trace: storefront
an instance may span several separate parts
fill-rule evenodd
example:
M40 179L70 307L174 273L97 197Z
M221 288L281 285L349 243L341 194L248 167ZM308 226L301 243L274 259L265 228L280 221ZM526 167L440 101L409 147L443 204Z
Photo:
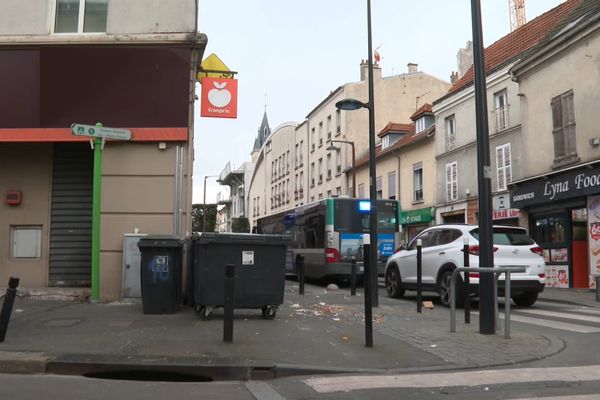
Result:
M419 209L403 211L400 220L404 234L404 242L407 243L415 237L419 233L426 228L430 226L434 218L434 207L428 207Z
M544 255L547 267L547 287L588 288L593 286L594 280L593 275L600 274L600 163L591 163L584 166L561 171L543 176L513 183L511 194L511 207L520 209L528 214L530 235L544 250Z
M492 198L493 207L492 216L493 223L496 225L513 226L519 226L520 224L521 213L519 209L510 208L510 193L506 193L502 194L496 195Z

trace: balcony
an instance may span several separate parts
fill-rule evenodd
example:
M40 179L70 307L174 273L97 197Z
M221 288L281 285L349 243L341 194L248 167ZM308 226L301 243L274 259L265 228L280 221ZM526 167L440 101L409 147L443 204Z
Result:
M231 199L228 193L220 192L218 192L217 195L216 200L217 198L217 204L224 205L230 204L231 203Z
M502 107L497 108L492 111L493 128L492 133L496 133L505 129L509 128L509 106L507 105Z

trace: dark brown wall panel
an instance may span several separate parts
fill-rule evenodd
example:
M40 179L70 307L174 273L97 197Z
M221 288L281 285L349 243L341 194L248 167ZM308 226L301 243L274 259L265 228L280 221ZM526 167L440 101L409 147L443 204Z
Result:
M37 50L13 50L11 51L0 51L0 128L38 127L40 123L39 116L39 90L40 86L39 71L39 54Z

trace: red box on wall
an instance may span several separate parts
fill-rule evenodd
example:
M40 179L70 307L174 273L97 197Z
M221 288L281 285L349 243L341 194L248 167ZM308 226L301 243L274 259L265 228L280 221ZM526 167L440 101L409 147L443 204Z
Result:
M20 205L22 200L22 192L19 190L9 190L5 192L4 202L8 205Z

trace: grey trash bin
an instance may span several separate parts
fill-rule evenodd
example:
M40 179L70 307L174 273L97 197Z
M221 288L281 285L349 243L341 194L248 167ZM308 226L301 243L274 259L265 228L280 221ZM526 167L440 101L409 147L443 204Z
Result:
M139 240L138 244L141 254L141 283L143 314L166 314L178 312L181 304L183 242L179 237L171 235L149 235Z
M234 288L235 286L234 308L254 308L261 309L264 319L271 319L275 317L278 306L282 304L284 295L286 251L289 237L278 235L272 235L229 233L209 233L205 232L193 239L194 253L193 273L194 299L194 308L197 314L206 320L210 315L212 308L224 306L225 272L225 265L230 264L235 264Z

